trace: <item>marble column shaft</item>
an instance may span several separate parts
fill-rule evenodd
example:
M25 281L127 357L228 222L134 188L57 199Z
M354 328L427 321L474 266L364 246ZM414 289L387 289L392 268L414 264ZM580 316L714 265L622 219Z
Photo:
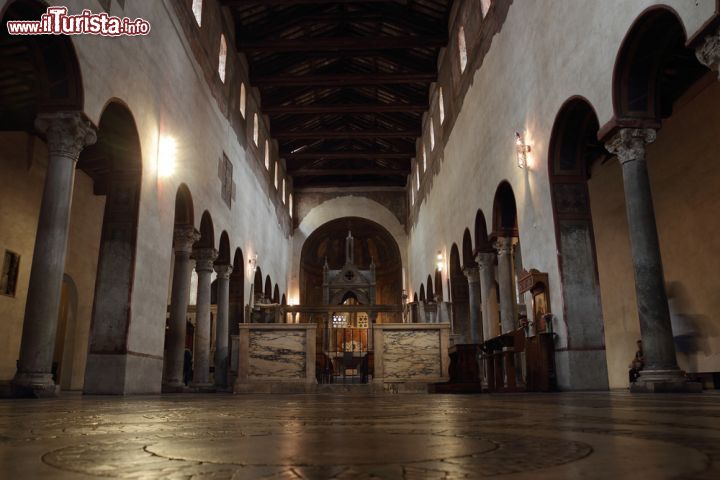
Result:
M55 390L51 373L67 246L70 215L75 174L75 167L81 151L96 141L96 130L80 112L59 112L38 115L35 123L36 129L46 135L49 157L36 234L26 303L18 368L13 384L21 388Z
M495 276L495 263L497 256L495 252L481 252L476 255L476 261L479 267L479 276L482 304L482 315L484 332L486 340L500 335L499 316L499 312L497 302L497 296Z
M477 344L483 341L484 330L482 322L481 305L481 292L479 274L479 267L467 267L463 270L468 280L469 294L469 318L470 326L468 343Z
M163 384L164 390L183 388L183 372L188 302L189 302L192 263L190 257L192 250L192 246L200 237L199 232L191 225L181 225L175 227L174 236L174 252L175 256L172 287L169 326L166 343L167 343Z
M629 232L635 277L635 285L646 370L667 371L678 370L672 332L654 210L645 154L645 146L655 140L656 132L652 129L622 129L605 144L608 151L616 155L622 166L623 180Z
M197 290L194 362L193 369L193 385L198 386L209 386L209 362L211 327L211 288L213 265L219 253L213 248L202 247L193 249L193 254L196 264L195 268L198 277Z
M513 263L512 254L513 256L513 248L512 237L499 237L496 243L498 266L498 275L500 306L500 316L502 329L502 333L507 333L516 329L516 314Z
M216 332L215 371L215 385L220 388L227 387L229 345L229 290L230 276L233 269L231 265L215 265L215 270L217 274L217 309Z

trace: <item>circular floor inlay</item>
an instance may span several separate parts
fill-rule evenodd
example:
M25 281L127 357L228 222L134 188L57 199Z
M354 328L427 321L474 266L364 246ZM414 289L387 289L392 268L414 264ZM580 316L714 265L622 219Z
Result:
M262 436L229 437L200 442L193 439L159 442L146 447L146 451L162 457L193 461L252 466L263 465L303 465L326 466L338 465L399 464L461 457L480 454L495 449L497 445L489 440L425 434L377 434L365 432L339 432L321 433L309 432L301 434L288 433Z

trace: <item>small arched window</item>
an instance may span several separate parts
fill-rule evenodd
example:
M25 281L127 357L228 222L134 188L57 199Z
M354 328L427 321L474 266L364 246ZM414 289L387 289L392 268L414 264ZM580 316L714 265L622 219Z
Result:
M193 0L192 7L192 11L197 22L198 26L201 26L202 18L202 11L203 1L201 0Z
M438 105L439 107L439 114L441 125L443 124L445 117L444 105L443 90L441 86L439 89Z
M270 168L270 151L269 142L267 139L265 142L265 166L268 171Z
M259 145L259 122L257 113L254 113L253 122L253 140L256 147Z
M467 55L466 42L464 30L464 26L460 26L458 34L458 45L459 51L460 69L462 74L464 72L467 65Z
M430 120L429 127L430 143L430 147L431 151L434 150L435 141L434 130L434 123L432 117Z
M243 118L245 118L246 110L246 91L245 84L241 82L240 93L240 105L239 103L240 112Z
M220 40L219 60L218 67L218 73L220 78L223 83L225 82L226 74L227 52L227 44L224 35L221 35Z
M411 188L410 191L410 198L411 206L415 205L414 204L414 189Z
M291 193L289 196L289 214L292 219L293 216L293 196Z
M424 144L420 147L422 148L423 166L423 172L425 172L427 167L427 155L426 150Z
M277 161L276 160L274 167L274 185L277 190L278 188L278 177L279 165Z
M286 180L284 177L282 180L282 201L284 205L286 202Z
M416 183L418 191L419 191L420 187L420 175L419 166L417 166L416 169Z

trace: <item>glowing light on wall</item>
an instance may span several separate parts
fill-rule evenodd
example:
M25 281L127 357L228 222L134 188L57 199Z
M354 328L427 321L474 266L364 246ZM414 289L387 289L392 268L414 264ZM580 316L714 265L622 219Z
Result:
M176 166L177 148L177 143L175 139L169 136L160 135L158 146L157 167L157 173L159 178L165 178L174 174Z
M445 261L444 258L442 251L438 250L436 257L436 267L439 272L443 271Z
M527 167L528 154L531 150L531 147L524 142L523 138L519 132L515 133L516 140L516 144L517 166L523 169Z

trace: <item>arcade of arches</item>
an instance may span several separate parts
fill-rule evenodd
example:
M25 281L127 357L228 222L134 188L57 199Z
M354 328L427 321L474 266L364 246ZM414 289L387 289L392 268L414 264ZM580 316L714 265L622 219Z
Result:
M588 0L237 1L225 0L77 0L58 2L70 9L150 21L149 35L115 37L96 35L10 35L8 21L39 19L49 6L42 0L0 0L0 254L0 397L62 397L80 391L91 402L94 394L153 394L213 403L223 393L403 392L472 393L600 391L598 405L618 391L688 393L677 401L718 409L711 392L720 388L720 219L720 54L720 0L608 0L611 6ZM52 457L43 468L98 474L67 466L71 454ZM405 477L410 464L423 459L397 452ZM445 466L423 464L426 471L454 473ZM463 462L464 476L481 475ZM573 402L582 402L581 394L562 393Z

